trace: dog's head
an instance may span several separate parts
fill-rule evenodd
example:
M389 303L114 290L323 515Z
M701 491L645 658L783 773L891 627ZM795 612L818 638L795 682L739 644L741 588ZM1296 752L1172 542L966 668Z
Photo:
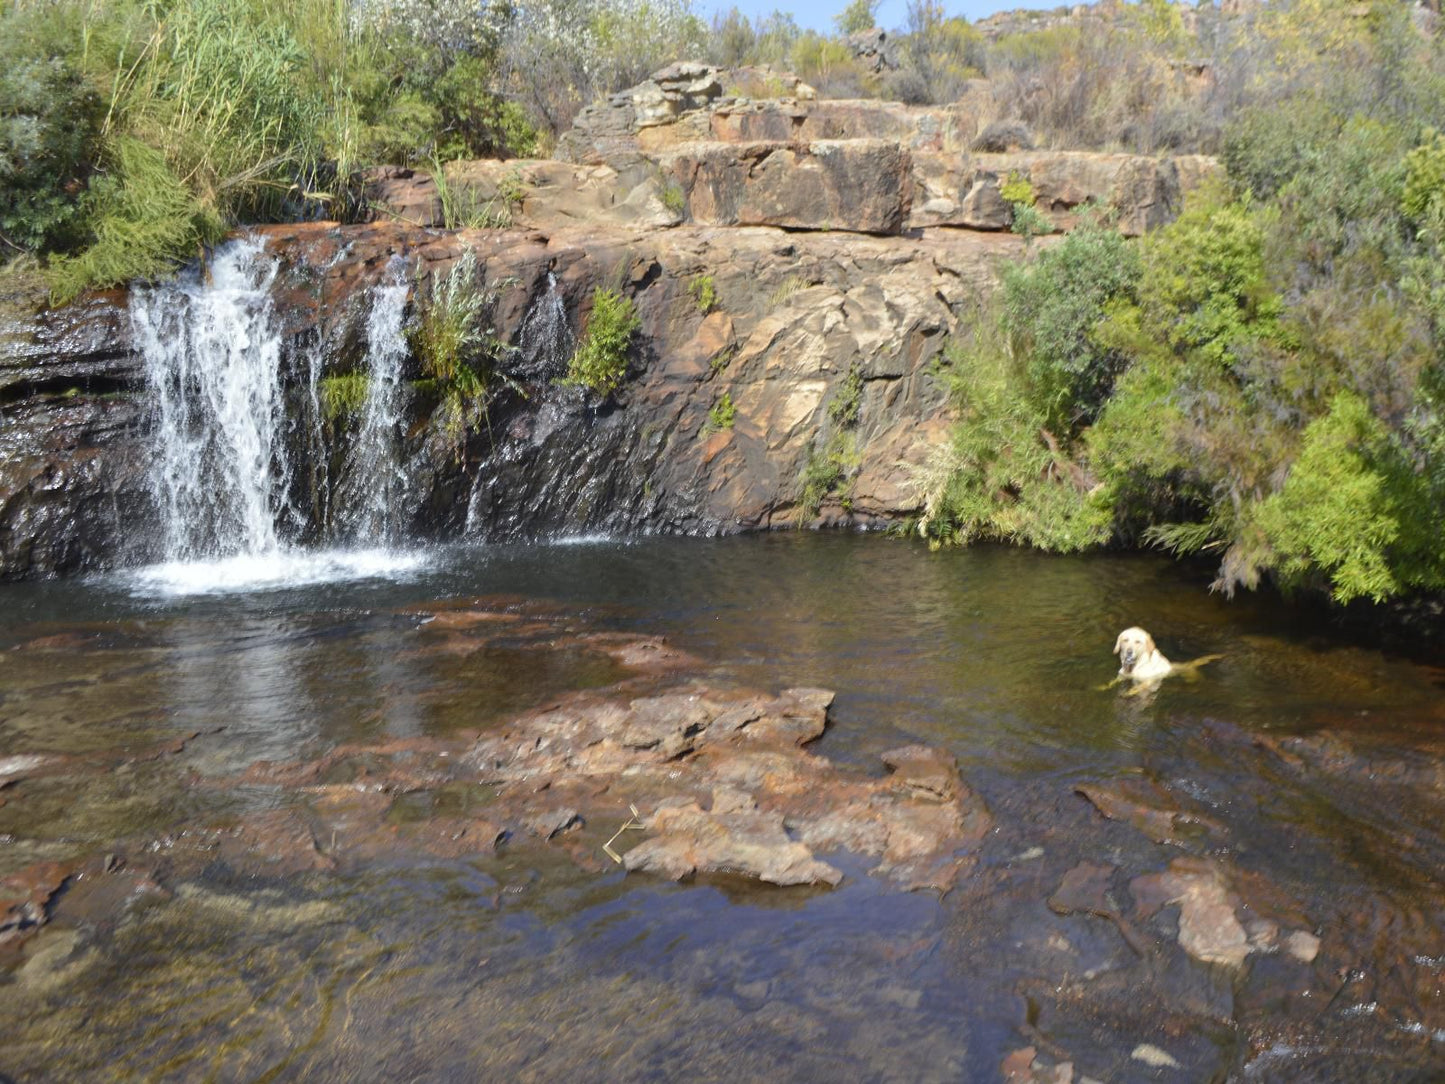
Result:
M1156 646L1150 634L1138 627L1131 627L1120 633L1115 644L1114 653L1119 655L1121 660L1121 673L1129 674L1140 661L1156 653Z

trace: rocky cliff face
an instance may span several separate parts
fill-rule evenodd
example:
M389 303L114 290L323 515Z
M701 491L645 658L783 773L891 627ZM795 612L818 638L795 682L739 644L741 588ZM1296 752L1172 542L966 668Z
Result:
M721 532L795 525L886 525L915 511L912 479L947 432L947 404L934 368L945 341L1004 260L1023 254L996 187L1014 171L1031 177L1044 212L1065 228L1083 201L1108 203L1135 232L1167 220L1209 163L1046 153L976 154L960 149L975 133L964 103L946 110L913 110L887 103L815 103L796 85L787 99L740 99L710 70L685 67L586 115L564 145L576 161L478 162L450 166L445 191L494 228L442 230L445 207L432 178L395 168L372 175L373 223L273 226L260 230L282 267L271 292L285 331L284 364L294 379L357 367L357 302L399 253L411 266L416 295L469 248L497 296L493 322L512 349L498 365L505 380L482 427L459 450L436 438L424 395L412 395L403 455L409 480L404 522L413 537L502 539L585 532ZM0 325L0 578L60 574L153 556L146 475L152 417L122 293ZM623 391L602 405L557 384L598 285L618 287L636 302L642 322ZM326 496L315 488L325 469L299 470L292 502L314 518L301 537L324 537ZM539 338L538 317L545 308L558 326Z

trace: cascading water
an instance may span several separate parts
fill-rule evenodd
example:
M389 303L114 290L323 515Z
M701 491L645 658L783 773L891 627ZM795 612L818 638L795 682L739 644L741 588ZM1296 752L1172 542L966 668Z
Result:
M265 255L261 240L245 237L216 251L208 283L196 272L175 283L132 291L130 313L136 341L142 352L157 411L151 486L161 514L166 560L180 562L275 553L281 548L276 525L290 470L283 439L284 402L280 368L281 343L268 291L277 273L277 261Z
M307 517L288 503L292 477L280 326L269 295L280 267L259 238L244 237L217 249L207 277L192 271L174 283L133 290L130 309L135 341L142 353L156 409L150 482L159 513L164 562L135 576L140 586L169 593L246 589L397 573L421 564L418 556L373 549L344 552L302 552L277 524L304 530ZM393 541L370 525L391 520L385 503L401 484L394 440L400 409L400 366L406 350L400 339L400 311L405 302L404 267L376 291L368 332L373 362L384 375L373 381L362 426L369 482L356 487L366 495L366 509L346 508L354 542L372 543ZM307 398L315 410L319 362L312 358Z
M524 318L518 333L518 347L521 357L520 369L539 382L547 382L562 374L576 347L576 341L569 324L565 301L554 272L547 273L547 289L534 302ZM473 481L469 495L464 530L467 536L477 536L484 524L478 521L486 515L483 509L485 490L493 481L486 470L479 470Z
M554 273L549 271L547 277L547 289L528 312L520 328L519 343L525 365L542 376L559 375L575 348L575 340L568 322L565 304Z
M398 540L400 512L405 485L398 435L404 403L402 367L409 353L403 327L410 282L409 268L403 259L393 255L383 281L372 289L366 332L369 369L367 393L338 498L338 520L345 537L355 544L392 545Z

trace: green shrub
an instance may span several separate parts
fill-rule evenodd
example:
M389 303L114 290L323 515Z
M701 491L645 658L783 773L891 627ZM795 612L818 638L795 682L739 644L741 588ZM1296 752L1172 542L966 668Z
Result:
M196 256L203 244L218 241L224 234L224 223L200 205L189 188L176 176L160 152L131 137L117 137L113 144L115 156L92 182L81 205L91 238L89 245L74 256L53 256L46 273L53 304L64 304L89 288L169 275L182 259Z
M1067 438L1078 425L1092 421L1107 399L1125 359L1119 352L1097 344L1092 335L1111 305L1133 301L1141 270L1138 252L1118 231L1088 222L1032 260L1007 265L1002 273L1003 320L1014 341L1014 353L1023 359L1029 398L1041 412L1047 426Z
M701 314L705 315L711 312L716 306L717 298L713 276L704 274L696 276L689 282L688 290Z
M1025 176L1015 171L1011 171L1005 181L1000 184L999 188L1000 194L1005 201L1011 204L1026 204L1031 206L1036 199L1035 191L1030 180Z
M410 345L439 401L436 416L437 430L459 456L466 436L481 423L489 423L489 401L499 377L495 363L508 348L488 321L497 293L479 282L479 269L474 252L468 248L445 275L434 275L426 298L409 333Z
M729 391L724 391L709 411L707 423L704 428L706 432L713 432L731 429L735 423L736 409Z
M1359 397L1343 393L1334 399L1328 412L1305 429L1302 447L1283 487L1260 505L1256 519L1274 551L1277 569L1286 582L1301 582L1317 575L1327 578L1332 596L1342 603L1363 595L1378 602L1399 593L1403 586L1439 586L1445 579L1438 538L1423 553L1415 547L1434 532L1416 520L1431 519L1429 497L1411 470L1394 459L1387 431Z
M1010 225L1011 231L1029 240L1037 236L1047 235L1053 231L1053 225L1035 205L1035 191L1029 178L1015 171L1011 171L1007 179L1000 184L1000 195L1011 206Z
M586 388L604 399L616 391L626 379L629 346L633 337L642 325L634 303L616 291L599 287L594 290L591 311L576 350L571 359L563 383Z
M93 167L93 151L104 117L104 102L83 74L64 57L23 54L20 41L12 41L4 64L0 66L0 236L9 247L32 252L71 248L81 238L80 205L75 193L82 191ZM36 12L28 16L12 16L5 28L17 37L29 33ZM38 52L47 46L44 41L29 43Z
M840 36L844 37L871 29L876 25L876 12L882 0L850 0L846 7L832 18Z
M931 461L917 482L923 510L915 529L932 544L960 544L978 540L996 540L1032 545L1046 550L1070 552L1101 544L1109 537L1111 513L1092 495L1093 479L1045 429L1045 415L1030 401L1022 359L1016 356L997 307L980 307L968 337L949 343L948 379L958 417L949 444Z
M1433 229L1438 234L1445 226L1445 135L1429 129L1419 145L1408 153L1405 160L1405 179L1400 204L1401 212L1420 229Z

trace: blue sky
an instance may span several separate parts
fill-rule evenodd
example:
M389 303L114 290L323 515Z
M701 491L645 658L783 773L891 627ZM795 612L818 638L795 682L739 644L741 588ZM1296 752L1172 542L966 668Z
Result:
M833 30L832 18L847 5L848 0L831 0L810 4L791 4L774 0L696 0L695 9L710 21L714 13L736 7L751 18L769 14L776 9L791 13L799 26L826 31ZM1061 0L1046 3L1027 0L945 0L945 9L949 15L961 15L972 21L998 11L1022 8L1054 8ZM906 0L884 0L878 10L878 24L889 29L902 27L906 18Z

